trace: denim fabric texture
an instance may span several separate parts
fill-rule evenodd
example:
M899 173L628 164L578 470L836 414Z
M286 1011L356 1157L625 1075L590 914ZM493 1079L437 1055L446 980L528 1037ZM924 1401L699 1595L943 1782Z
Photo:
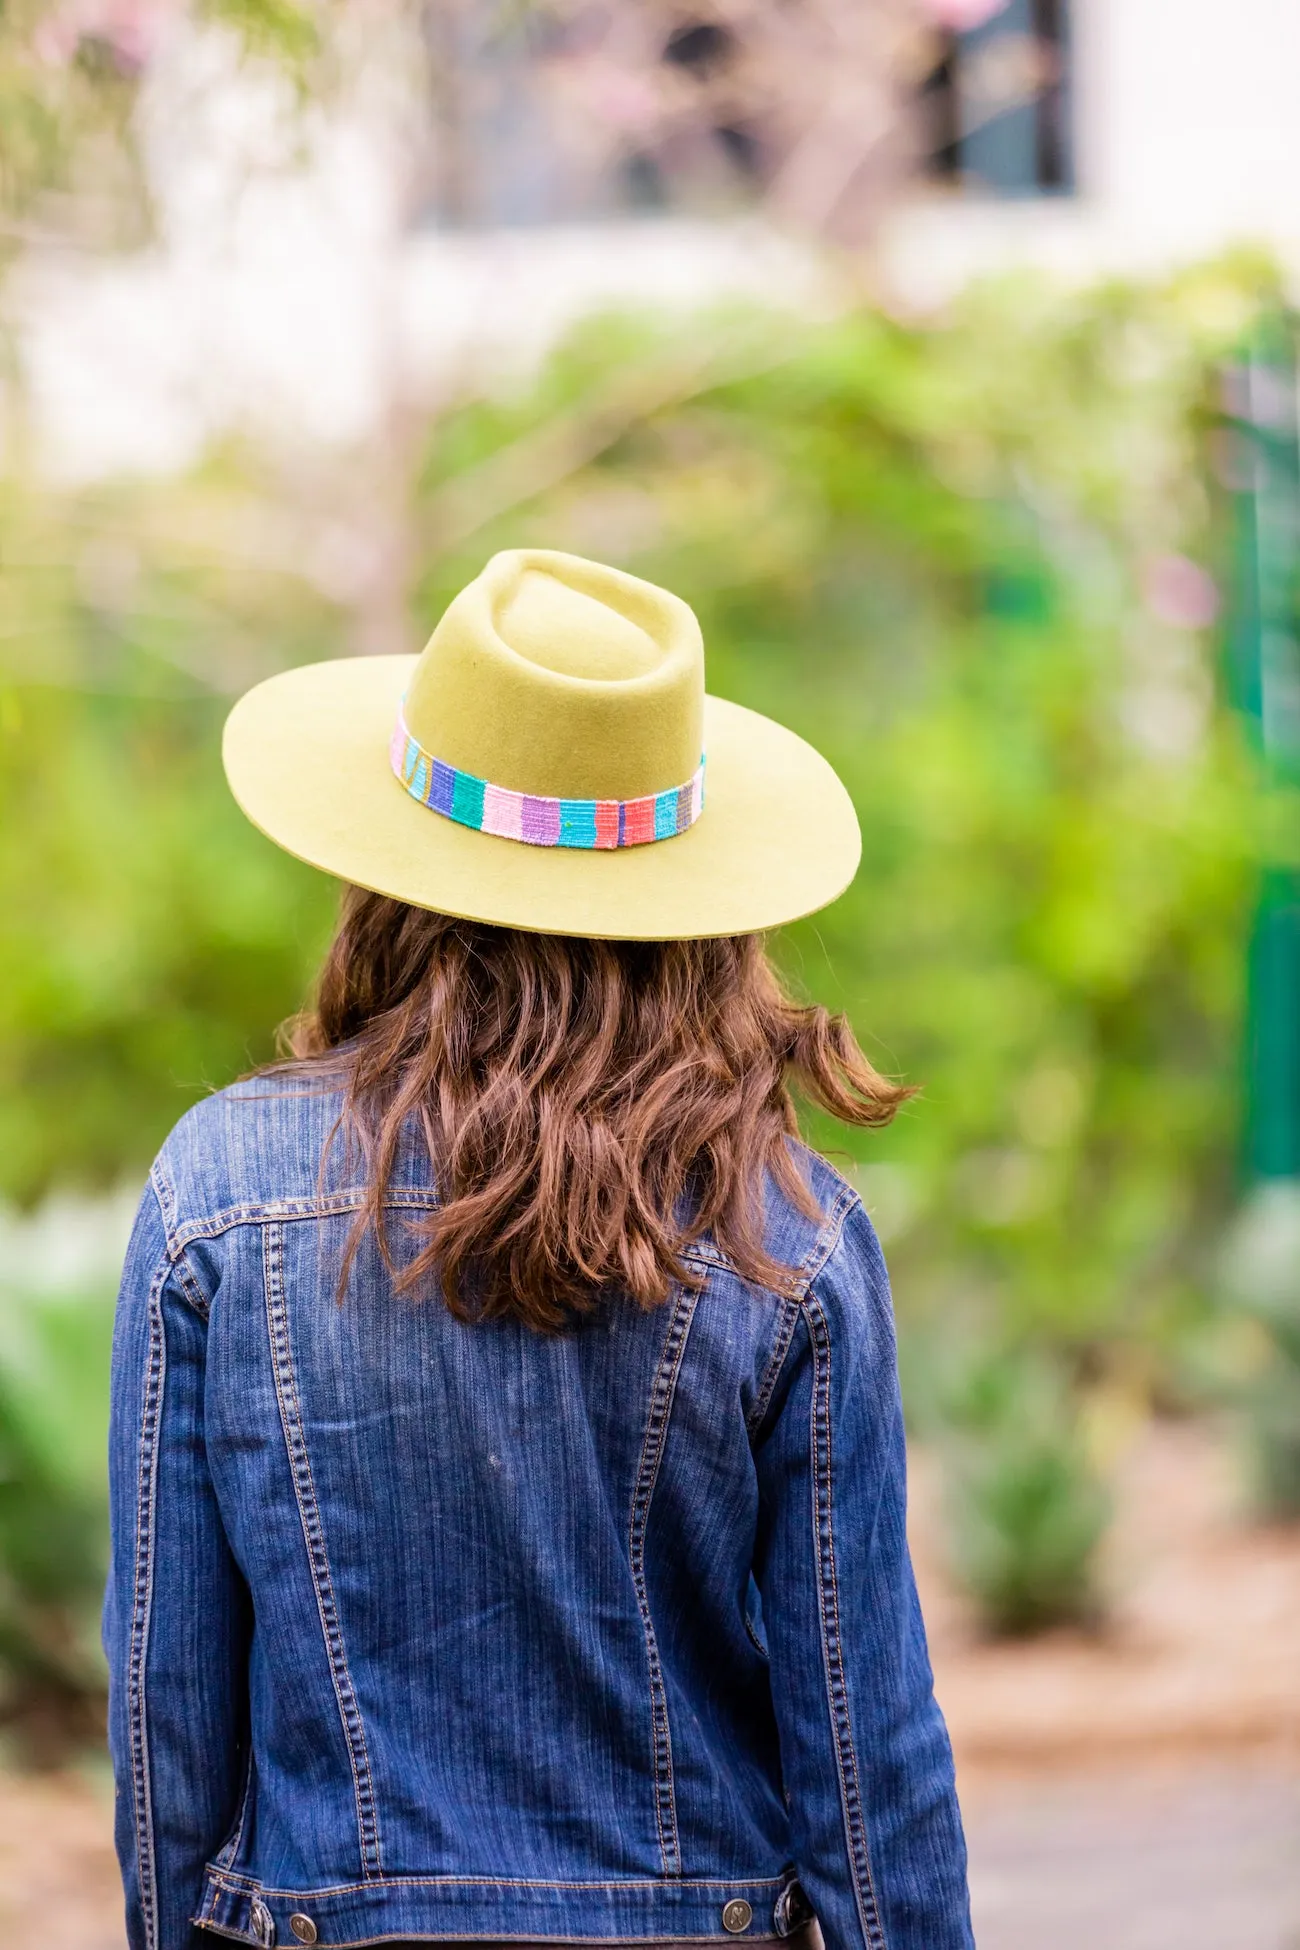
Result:
M768 1242L795 1272L780 1294L747 1287L706 1240L692 1252L704 1283L647 1312L616 1296L565 1335L543 1338L512 1322L463 1325L436 1300L398 1298L369 1238L341 1303L335 1297L340 1254L362 1190L337 1144L321 1162L340 1100L278 1077L232 1087L185 1116L155 1163L127 1254L115 1333L110 1450L113 1551L104 1622L120 1853L132 1950L193 1950L216 1935L256 1945L482 1938L599 1943L787 1938L816 1913L828 1950L965 1950L972 1942L950 1746L935 1698L905 1536L905 1453L888 1282L876 1238L856 1194L820 1159L804 1153L822 1215L811 1221L768 1192ZM401 1155L389 1198L394 1253L415 1251L402 1226L437 1203L431 1168L413 1141Z

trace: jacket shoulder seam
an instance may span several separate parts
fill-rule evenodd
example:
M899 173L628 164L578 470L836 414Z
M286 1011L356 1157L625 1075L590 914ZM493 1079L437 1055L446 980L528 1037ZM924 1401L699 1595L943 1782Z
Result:
M164 1154L160 1152L150 1169L149 1182L158 1205L169 1259L174 1258L177 1211L175 1188L166 1164Z
M801 1260L791 1269L780 1291L780 1297L800 1300L835 1248L848 1213L860 1200L858 1193L845 1181L839 1179L839 1187L829 1212L822 1215L821 1225ZM715 1246L707 1241L697 1241L684 1248L682 1258L687 1262L728 1272L740 1277L732 1261Z
M858 1193L842 1180L839 1191L822 1228L796 1272L791 1296L802 1305L806 1303L813 1283L822 1272L839 1243L849 1215L861 1202Z

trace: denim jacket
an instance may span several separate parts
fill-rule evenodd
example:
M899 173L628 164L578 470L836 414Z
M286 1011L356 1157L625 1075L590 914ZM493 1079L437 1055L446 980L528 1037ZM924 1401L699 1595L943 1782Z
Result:
M364 1242L343 1301L335 1299L341 1251L362 1192L337 1145L321 1160L340 1100L276 1078L221 1092L184 1117L154 1165L128 1250L112 1356L112 1562L105 1611L118 1841L132 1950L197 1950L210 1932L245 1943L351 1945L417 1937L616 1942L785 1938L815 1912L829 1950L961 1950L972 1942L950 1746L936 1702L905 1538L904 1445L887 1274L857 1195L821 1159L802 1153L822 1214L809 1221L769 1190L768 1243L794 1273L780 1294L748 1287L706 1240L690 1253L703 1283L648 1311L616 1295L568 1333L544 1338L511 1321L464 1325L435 1300L396 1297L373 1240ZM401 1156L389 1197L393 1251L414 1251L401 1226L436 1204L430 1167L413 1142Z

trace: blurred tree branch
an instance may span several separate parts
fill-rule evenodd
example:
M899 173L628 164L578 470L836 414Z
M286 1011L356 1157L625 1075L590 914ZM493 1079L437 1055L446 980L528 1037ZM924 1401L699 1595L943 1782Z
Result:
M634 157L653 158L670 187L690 197L692 176L711 180L803 235L854 247L868 243L881 213L906 176L913 157L911 99L933 53L933 31L910 0L636 0L607 0L605 5L546 6L552 41L542 67L560 108L559 126L597 170Z
M769 371L793 355L788 342L774 343L771 331L755 331L752 323L702 333L688 344L672 346L642 365L622 369L579 404L558 413L440 485L424 502L422 528L434 549L452 550L494 521L568 479L610 449L633 428L666 408L680 405L720 385Z
M0 11L0 236L17 243L78 240L98 244L141 241L149 222L149 190L140 162L132 118L138 90L164 36L185 10L174 0L55 0L55 4L20 0ZM271 58L305 90L324 45L318 17L290 0L208 0L198 16L227 28L245 56Z

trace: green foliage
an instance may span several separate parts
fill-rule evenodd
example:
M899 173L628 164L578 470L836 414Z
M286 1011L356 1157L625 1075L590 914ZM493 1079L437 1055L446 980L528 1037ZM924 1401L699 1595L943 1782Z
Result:
M62 507L34 490L12 486L0 496L0 542L8 566L0 606L12 674L0 693L0 1196L28 1203L57 1185L106 1186L140 1169L188 1103L271 1054L274 1023L301 1003L333 913L334 888L254 835L230 799L219 767L220 728L228 700L213 693L208 673L228 669L238 684L264 673L257 653L304 661L337 643L338 619L295 583L287 605L283 577L242 575L236 566L196 567L171 537L153 537L154 510L113 496ZM220 507L193 486L168 512L175 523L186 510L217 534Z
M1000 1635L1027 1634L1059 1625L1092 1623L1100 1610L1094 1560L1109 1517L1109 1500L1090 1466L1063 1378L1040 1356L1002 1352L977 1362L947 1404L947 1511L952 1568L974 1600L985 1629Z
M951 1462L958 1562L993 1626L1014 1630L1087 1611L1104 1504L1073 1433L1072 1379L1116 1364L1154 1374L1209 1309L1207 1265L1232 1200L1245 947L1259 861L1292 846L1218 691L1214 634L1152 599L1153 564L1218 566L1221 547L1205 466L1217 361L1268 284L1252 266L1227 264L1157 287L1056 295L1029 281L975 292L941 322L913 327L862 311L815 329L739 313L677 327L608 319L586 326L514 397L461 403L431 426L397 554L425 564L413 601L424 627L496 546L548 544L615 561L683 592L701 614L713 690L786 719L826 753L848 782L863 822L864 865L850 894L776 943L796 983L849 1015L879 1064L925 1086L894 1127L840 1150L882 1220L903 1331L915 1345L962 1331L1006 1352L1004 1393L964 1419ZM272 1025L302 1001L335 904L331 883L286 859L243 821L219 777L219 725L230 696L272 669L345 650L357 631L342 572L367 472L325 462L287 478L253 456L220 454L188 481L63 494L11 477L0 494L0 1195L25 1201L138 1173L185 1104L270 1053ZM34 1500L54 1497L18 1433L4 1436ZM814 1140L844 1148L843 1133L814 1123Z
M208 0L202 10L205 16L233 29L245 51L273 59L291 74L300 76L306 66L321 55L323 46L320 15L307 7L295 4L293 0Z
M98 1642L98 1615L105 1568L106 1501L103 1477L107 1406L106 1382L112 1323L112 1289L46 1294L4 1285L0 1299L0 1718L46 1759L57 1755L64 1741L93 1732L102 1709L104 1678Z

